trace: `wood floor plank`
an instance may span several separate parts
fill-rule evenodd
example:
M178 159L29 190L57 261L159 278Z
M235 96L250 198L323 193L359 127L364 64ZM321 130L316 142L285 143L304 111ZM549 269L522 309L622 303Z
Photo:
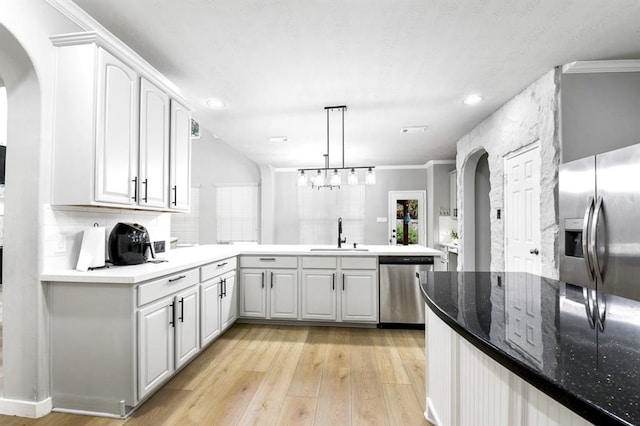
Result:
M269 370L253 398L246 408L245 413L240 422L243 425L270 425L276 422L287 397L287 392L297 365L309 331L307 327L293 327L287 330L287 339L283 340L276 356L277 361Z
M282 341L283 336L287 334L287 329L277 326L272 326L266 329L267 332L259 338L258 344L253 347L254 354L248 361L245 369L249 371L257 371L266 372L269 368L274 360L276 355L279 351Z
M420 360L424 362L425 358L424 345L424 330L388 330L392 331L391 336L393 340L393 345L402 359L411 359Z
M327 364L324 370L319 395L315 422L315 426L334 425L347 425L351 423L351 365L350 332L345 328L332 328L329 332L329 345L326 356Z
M234 425L313 424L318 426L331 425L390 425L426 424L423 419L425 394L424 363L421 353L424 349L424 331L391 330L244 324L236 324L210 346L166 385L157 392L126 420L53 413L37 420L0 415L0 424L10 426L115 426ZM396 367L398 356L410 384L382 383L378 356L384 365Z
M276 424L286 426L294 426L314 425L314 419L316 414L317 402L317 398L299 397L287 397L282 408L282 410Z
M382 386L390 423L401 425L428 425L424 417L423 410L414 393L411 385L397 384L383 384Z
M194 390L205 378L209 376L211 369L218 365L219 361L226 359L236 350L236 346L241 344L244 340L251 339L250 333L253 328L242 325L238 325L233 327L207 348L177 375L168 382L165 386L170 388L184 390Z
M328 330L321 327L315 327L310 330L288 391L288 396L313 397L318 397L325 363L326 353L328 342Z
M397 349L394 345L394 341L392 335L393 330L379 330L379 332L372 335L371 339L374 346L375 356L381 383L404 384L410 384L409 378Z
M417 398L421 403L421 404L426 406L426 389L425 366L425 362L423 361L411 359L403 360L403 362L406 370L413 390Z
M371 340L371 336L377 333L353 328L351 336L351 366L352 378L351 382L352 390L351 394L352 408L352 425L389 425L386 407L374 352L374 346Z

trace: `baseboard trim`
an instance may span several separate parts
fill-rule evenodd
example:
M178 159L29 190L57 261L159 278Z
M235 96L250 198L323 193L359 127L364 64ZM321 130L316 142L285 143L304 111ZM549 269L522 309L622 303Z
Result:
M442 425L441 424L441 423L434 408L430 398L427 397L427 408L425 412L424 411L424 416L426 420L436 426Z
M34 418L44 417L52 411L52 401L51 396L41 401L35 402L20 400L15 400L3 398L0 398L0 414L23 417Z

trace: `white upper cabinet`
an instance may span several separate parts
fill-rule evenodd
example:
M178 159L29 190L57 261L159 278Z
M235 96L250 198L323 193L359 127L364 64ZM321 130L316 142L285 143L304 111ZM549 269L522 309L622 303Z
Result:
M96 173L96 186L95 201L122 204L131 204L134 200L137 171L138 149L138 111L139 77L135 71L104 50L98 49L98 84L96 114L96 151L95 155Z
M191 114L188 109L172 99L171 104L171 132L170 155L170 186L171 190L170 199L170 208L177 210L189 210L190 198L190 173L191 151Z
M160 82L166 82L162 76L130 52L123 53L93 32L50 37L56 48L55 113L54 125L52 205L92 205L127 208L189 211L190 168L190 131L191 114L184 102L177 102L181 97Z
M138 203L143 206L164 208L168 206L169 191L167 190L169 186L169 96L142 77L140 85L140 134L139 157Z

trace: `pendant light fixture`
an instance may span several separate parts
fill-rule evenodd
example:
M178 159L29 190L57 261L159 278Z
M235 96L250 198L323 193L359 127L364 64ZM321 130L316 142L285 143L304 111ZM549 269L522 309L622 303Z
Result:
M339 189L342 184L342 177L340 173L343 170L349 170L346 182L350 185L358 184L358 175L356 170L361 169L367 169L364 182L368 185L375 184L375 173L373 170L376 166L357 166L345 167L344 160L344 113L348 107L344 106L329 106L325 107L327 118L327 152L324 154L325 166L320 168L306 168L298 169L298 186L302 187L307 186L309 180L305 172L317 171L315 175L311 180L311 186L315 189L327 188L332 190L333 188ZM329 113L333 110L340 110L342 118L342 167L330 167L330 160L329 156L330 148L330 122Z

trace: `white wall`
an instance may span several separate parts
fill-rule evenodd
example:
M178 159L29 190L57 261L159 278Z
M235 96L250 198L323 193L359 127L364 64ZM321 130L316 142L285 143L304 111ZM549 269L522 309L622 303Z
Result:
M365 201L366 207L365 232L365 240L359 243L372 245L377 244L388 244L389 237L388 223L377 223L377 217L388 217L388 191L412 190L427 191L427 173L425 167L418 167L409 169L376 169L376 185L366 185ZM297 171L276 171L273 181L274 214L273 244L294 244L298 243Z
M7 135L7 97L6 88L2 86L4 84L1 80L1 75L0 77L0 145L6 145Z
M541 151L540 214L541 246L541 274L554 279L558 275L557 266L558 227L556 219L557 205L556 199L560 153L559 118L559 70L553 69L545 74L488 117L457 142L458 198L460 241L460 252L466 253L465 242L465 206L463 196L467 191L472 197L474 189L473 179L460 178L460 174L466 172L467 161L483 149L488 153L488 161L490 172L491 270L496 271L504 270L505 265L504 252L504 220L496 218L496 210L504 207L503 183L504 159L506 155L539 140ZM459 256L459 269L473 269L475 265L465 265L465 256ZM472 171L475 177L475 162Z
M563 74L561 78L562 136L562 163L602 153L634 144L640 143L640 72L618 72L620 73Z
M48 334L48 320L44 291L40 279L43 263L44 230L43 219L44 206L49 203L52 147L53 89L55 62L55 50L48 35L80 31L79 27L57 12L43 0L24 0L19 2L0 2L0 73L7 88L8 97L7 142L11 147L7 154L7 189L5 195L3 313L3 397L0 401L0 412L35 416L47 412L50 402Z
M455 161L449 162L429 162L426 169L427 177L427 208L428 212L427 231L427 246L438 249L438 244L442 239L442 231L440 228L440 206L448 210L450 202L449 174L455 167Z
M217 240L216 229L216 185L256 184L260 183L260 170L258 165L219 139L214 138L208 131L202 131L201 138L192 140L192 186L198 187L199 196L198 229L199 234L198 241L190 241L201 244L215 244ZM177 226L182 226L183 219L177 219L178 213L173 213L177 220L172 221Z

